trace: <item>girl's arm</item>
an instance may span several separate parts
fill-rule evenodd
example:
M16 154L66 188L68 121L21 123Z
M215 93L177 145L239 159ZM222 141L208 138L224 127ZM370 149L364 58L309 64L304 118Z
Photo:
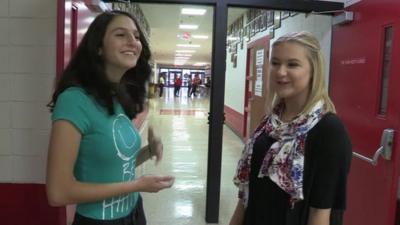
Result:
M229 225L242 225L244 221L245 210L243 202L239 199L235 210L233 215L232 216Z
M148 145L144 146L140 151L136 160L136 167L137 167L146 161L154 157L156 158L156 164L157 164L161 161L163 154L163 145L160 137L159 137L155 135L152 127L148 127Z
M329 225L330 223L330 217L331 209L321 209L310 207L310 209L308 221L308 225Z
M99 201L110 197L133 192L157 192L161 190L172 186L174 178L170 176L143 176L133 181L127 182L103 184L85 183L77 181L73 174L74 166L78 153L81 135L77 128L67 121L63 120L58 120L53 123L50 140L47 167L46 187L49 204L53 206L60 206L68 204L87 202Z

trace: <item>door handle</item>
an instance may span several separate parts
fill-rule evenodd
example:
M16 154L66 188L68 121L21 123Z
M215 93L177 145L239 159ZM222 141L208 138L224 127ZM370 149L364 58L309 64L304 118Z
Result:
M382 133L381 141L381 145L375 153L372 159L362 155L356 152L353 152L353 156L354 156L360 159L368 162L375 166L377 165L379 156L382 155L382 157L386 160L390 160L391 158L392 153L392 149L394 134L394 130L392 129L385 129Z

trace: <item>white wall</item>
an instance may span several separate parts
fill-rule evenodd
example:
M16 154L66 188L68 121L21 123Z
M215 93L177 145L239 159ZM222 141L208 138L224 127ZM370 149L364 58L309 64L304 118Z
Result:
M46 106L52 91L55 74L56 56L56 0L0 0L0 183L44 183L48 140L50 125L50 114Z
M281 27L275 30L275 39L285 33L305 30L314 33L320 41L326 62L326 76L328 76L330 58L331 38L331 16L313 15L308 15L306 18L305 14L298 14L295 16L289 17L281 21ZM225 94L225 105L240 113L244 114L244 95L245 91L246 59L247 44L245 41L243 49L238 48L237 57L237 67L234 69L230 59L231 54L227 52L226 67ZM263 37L269 33L269 30L257 34L251 38L250 42ZM274 39L272 39L271 44L272 44Z
M237 67L233 69L233 65L231 61L231 54L227 52L226 67L225 90L225 105L233 109L238 112L243 114L244 104L245 81L246 71L246 55L247 43L244 43L242 51L239 46L237 56Z

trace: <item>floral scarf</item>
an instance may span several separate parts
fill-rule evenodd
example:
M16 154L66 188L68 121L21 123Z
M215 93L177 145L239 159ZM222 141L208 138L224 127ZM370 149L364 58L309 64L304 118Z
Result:
M267 176L283 190L290 195L290 204L293 208L294 203L303 199L303 183L304 155L305 141L307 137L308 131L314 127L326 113L323 101L318 101L308 114L301 114L296 117L290 122L283 122L278 118L283 109L283 104L278 104L270 115L266 116L265 118L247 142L242 153L242 157L238 163L237 172L234 178L234 182L239 188L239 198L242 199L247 208L249 190L249 180L253 147L255 140L264 132L269 136L276 140L271 146L264 157L258 176L260 178Z

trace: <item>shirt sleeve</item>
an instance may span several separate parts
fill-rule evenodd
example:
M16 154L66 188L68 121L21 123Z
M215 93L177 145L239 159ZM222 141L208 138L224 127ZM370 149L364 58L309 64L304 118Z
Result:
M80 90L74 88L70 88L61 93L58 97L53 111L52 118L52 122L59 120L65 120L71 123L79 130L81 134L85 134L89 130L90 122L89 117L87 113L87 109L89 105L89 101L90 101L89 97Z
M352 154L352 150L350 139L345 128L338 117L334 114L328 115L328 117L320 131L322 135L317 135L322 138L322 140L315 152L316 167L314 172L315 174L311 188L310 197L310 206L316 208L325 209L329 208L340 209L345 209L346 199L346 192L347 176L349 171Z

